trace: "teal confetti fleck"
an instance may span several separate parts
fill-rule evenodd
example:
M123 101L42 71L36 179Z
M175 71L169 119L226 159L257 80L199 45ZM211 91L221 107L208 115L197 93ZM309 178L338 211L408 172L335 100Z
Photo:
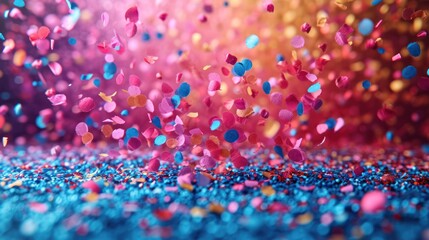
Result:
M25 1L23 0L14 0L14 5L17 7L22 7L20 8L25 7Z
M269 82L267 81L263 83L262 87L265 94L270 94L271 90L271 86Z
M365 18L359 23L358 28L359 32L363 35L365 36L370 34L373 30L374 26L374 24L371 19Z
M257 35L251 34L253 35L248 36L245 42L247 47L250 49L254 48L255 47L259 44L259 37Z
M81 80L86 81L90 80L93 76L93 74L91 73L87 74L82 74L80 78Z
M297 106L297 114L300 116L302 116L304 111L304 107L302 102L299 102Z
M321 85L320 83L316 83L312 85L308 88L307 92L309 93L313 93L316 92L321 89Z
M210 130L212 131L216 130L220 127L221 123L219 120L215 120L211 123Z
M189 84L187 82L183 82L176 91L176 95L180 96L182 98L187 97L190 93L191 89Z
M165 143L167 139L166 136L162 135L160 135L155 138L154 143L156 146L160 146L164 144Z

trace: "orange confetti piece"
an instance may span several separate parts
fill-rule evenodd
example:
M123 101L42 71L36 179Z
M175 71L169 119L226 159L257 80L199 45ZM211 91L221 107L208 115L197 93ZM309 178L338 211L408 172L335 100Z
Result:
M93 139L93 134L89 132L85 133L82 137L82 141L84 145L85 143L85 145L91 143Z

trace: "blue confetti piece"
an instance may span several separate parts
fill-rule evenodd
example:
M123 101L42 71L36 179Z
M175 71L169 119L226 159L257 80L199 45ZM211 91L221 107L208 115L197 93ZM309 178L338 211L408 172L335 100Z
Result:
M117 69L117 67L115 63L111 62L106 62L108 63L105 63L103 68L105 73L114 74L116 73Z
M389 142L392 141L394 135L392 131L388 131L387 133L386 131L386 138Z
M176 108L178 108L181 102L181 100L180 96L176 95L175 95L171 98L171 102L176 110Z
M367 90L368 89L370 88L371 84L372 83L368 80L364 80L362 83L362 87Z
M285 59L283 55L281 54L277 54L276 59L277 62L282 61L286 60Z
M150 41L151 37L149 33L148 32L144 32L142 35L142 41L146 42Z
M174 158L176 163L182 163L183 159L183 155L182 153L178 151L178 152L175 153Z
M276 145L274 148L274 151L282 158L284 158L284 155L283 150L280 146Z
M245 69L245 71L249 71L252 67L253 65L251 60L247 58L244 58L241 62L243 65Z
M154 116L152 119L153 126L154 124L156 127L161 129L162 127L160 119L158 116Z
M330 118L326 120L325 123L326 125L327 123L328 129L334 129L334 128L336 124L336 120L334 118Z
M248 36L245 42L246 46L250 49L254 48L255 47L259 44L259 37L257 35L251 34L253 35Z
M414 66L410 65L409 65L404 68L403 67L402 74L403 78L407 79L408 80L414 78L417 74L417 70Z
M80 78L81 80L86 81L90 80L93 76L93 74L91 73L87 74L82 74Z
M233 67L233 73L237 76L244 76L245 72L245 68L243 64L240 62L236 63Z
M95 78L93 82L94 86L96 86L98 89L100 87L101 83L100 79L96 78L96 80Z
M408 44L407 49L410 55L414 57L416 57L420 56L421 52L421 50L419 44L417 42L413 42Z
M0 40L5 40L5 38L3 34L1 32L0 34Z
M191 89L189 84L187 82L183 82L176 91L175 93L182 98L187 97L190 93Z
M71 37L68 39L68 43L73 46L74 45L78 42L77 41L75 38Z
M23 114L22 109L22 105L19 103L15 105L14 108L14 114L17 116L21 116Z
M321 85L320 83L316 83L312 85L308 88L307 92L309 93L313 93L321 89Z
M263 83L262 87L265 94L270 94L271 90L271 86L269 82L267 81Z
M155 138L154 143L156 146L160 146L164 144L165 143L167 139L166 136L162 135L160 135Z
M212 131L216 130L221 126L221 122L219 120L215 120L211 123L210 130Z
M225 131L224 138L227 142L232 143L238 140L239 136L239 135L238 131L234 129L231 129L226 132Z
M127 110L122 110L120 114L122 116L128 116L129 115L129 111Z
M128 128L126 131L125 135L130 138L134 137L138 137L139 136L139 132L136 128L130 127L132 128Z
M377 48L377 52L380 54L384 54L385 53L385 49L380 47L381 48Z
M384 0L373 0L371 4L373 6L377 5L383 1Z
M302 102L299 102L297 106L297 114L300 116L302 116L304 111L304 107Z
M43 121L43 117L39 115L36 119L36 120L35 122L38 128L42 129L46 128L46 126L44 122Z
M163 39L164 35L162 33L158 32L157 32L156 36L158 40L159 38L159 40Z
M358 29L361 34L365 36L370 34L373 30L374 26L374 24L371 19L365 18L359 23L358 28Z
M14 0L14 3L13 4L17 7L25 7L25 1L23 0Z

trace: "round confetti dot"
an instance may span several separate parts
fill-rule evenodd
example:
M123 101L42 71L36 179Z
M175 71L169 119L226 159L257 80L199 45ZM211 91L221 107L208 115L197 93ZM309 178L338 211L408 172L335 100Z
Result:
M232 143L238 140L239 136L239 135L238 131L234 129L231 129L226 132L225 131L224 137L225 141L226 141L230 143Z
M82 143L86 145L87 144L91 143L94 137L92 133L88 132L82 135Z
M92 111L95 107L95 103L93 99L94 98L89 97L85 97L79 101L79 109L83 112L88 112Z
M166 136L162 135L160 135L155 138L154 143L156 146L160 146L164 144L165 143L167 139Z
M307 92L309 93L313 93L316 92L321 89L321 85L320 83L316 83L312 85L308 88Z
M421 52L420 45L416 42L412 42L407 45L407 49L410 55L414 57L416 57L420 56Z
M386 195L382 192L378 190L377 190L366 193L361 200L361 208L363 212L372 214L375 213L382 211L385 207L386 201Z
M128 149L132 151L133 151L141 147L142 144L141 140L135 137L133 137L128 140Z
M358 28L359 32L363 35L365 36L370 34L373 30L374 26L374 24L371 19L365 18L359 23Z
M293 162L298 163L303 163L304 159L305 161L304 155L302 151L298 149L293 149L289 151L288 156Z
M305 41L305 40L302 36L296 35L298 36L294 36L291 41L291 44L293 47L298 49L304 47Z
M250 49L254 48L255 47L259 44L259 38L258 36L253 34L254 35L251 35L247 37L245 42L247 47Z
M270 94L271 90L271 86L269 82L267 81L263 83L262 87L265 94Z
M362 87L367 90L368 89L370 88L371 84L372 83L368 80L364 80L362 83Z
M245 69L245 71L249 71L252 67L253 65L251 60L246 58L241 61L241 62L243 65Z
M86 123L82 122L81 122L77 124L75 128L76 133L78 136L82 136L86 133L88 132L88 127Z
M235 75L240 76L244 76L245 72L245 68L243 64L240 62L236 63L233 67L233 73L235 73Z
M181 83L179 87L176 91L176 95L180 96L182 98L186 97L190 94L191 88L189 84L185 82Z
M403 68L402 72L402 76L403 78L408 80L414 78L417 74L417 70L414 66L410 65L409 65L404 68Z

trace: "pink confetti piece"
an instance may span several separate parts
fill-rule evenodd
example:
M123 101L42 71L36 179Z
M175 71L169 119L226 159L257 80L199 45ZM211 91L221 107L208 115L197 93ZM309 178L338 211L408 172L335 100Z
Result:
M340 130L345 124L345 122L343 118L337 118L335 128L334 126L334 131L336 132Z
M321 134L325 133L328 129L328 125L324 123L320 124L318 124L316 128L318 133Z
M35 212L39 213L43 213L47 212L48 208L48 206L46 204L37 202L30 202L29 205L30 209Z
M296 149L294 148L288 152L288 157L294 162L300 164L304 162L305 158L304 154L300 149Z
M425 30L423 30L417 33L417 37L422 38L422 37L426 37L427 35L427 31Z
M402 57L400 53L398 53L392 57L392 61L397 61L401 59Z
M125 119L124 121L121 117L117 116L113 116L115 117L112 117L112 121L116 124L119 124L120 125L125 123Z
M354 189L352 184L348 184L350 185L347 185L340 187L340 191L344 193L354 192L353 191Z
M307 33L309 33L311 29L311 25L309 23L305 23L301 25L301 31Z
M95 107L95 103L93 99L94 98L89 97L85 97L79 101L79 109L83 112L88 112L92 111Z
M223 121L223 125L224 123L225 127L230 128L233 126L234 126L235 122L235 116L230 112L223 112L222 117Z
M349 78L346 76L342 76L338 77L335 81L337 87L340 88L344 88L348 85L349 81Z
M141 85L141 81L139 77L137 75L131 74L129 78L129 84L132 86L139 86Z
M76 133L78 136L82 136L86 133L88 132L88 127L86 123L82 122L81 122L77 124L75 128Z
M370 214L377 213L383 210L385 207L387 199L385 194L382 192L378 190L373 190L375 191L368 192L364 195L360 203L362 211Z
M208 156L203 156L200 160L200 164L203 168L210 169L215 167L216 166L216 162L212 157Z
M299 186L300 189L304 191L312 191L316 188L315 187L314 185L309 185L311 186Z
M130 96L136 96L141 94L141 90L140 87L132 85L130 87L129 85L128 92Z
M57 106L62 105L66 103L67 99L66 95L62 94L56 94L52 96L47 99L52 103L53 106Z
M137 22L139 17L139 13L137 7L138 6L134 6L130 8L126 11L125 15L125 19L130 22L133 23Z
M117 76L115 80L117 85L121 85L125 79L123 71L121 69L121 71Z
M309 73L306 75L306 77L310 82L314 82L318 79L316 75Z
M343 24L336 33L335 37L335 41L341 46L348 44L348 37L354 32L353 28L346 24Z
M247 187L258 187L259 183L258 181L250 180L245 180L244 185Z
M142 144L141 140L138 138L132 137L134 138L130 138L128 142L128 146L127 144L128 149L132 151L136 150L140 148Z
M168 15L167 13L163 12L159 14L158 17L160 20L165 21L167 19Z
M60 75L62 72L62 67L59 63L55 62L52 62L48 64L49 67L53 74L56 76Z
M101 15L102 26L105 27L108 25L109 21L109 14L107 12L103 12Z
M293 117L293 113L290 111L286 109L283 109L279 111L279 119L284 122L288 122L291 121Z
M293 47L298 49L304 47L305 41L305 40L302 36L296 35L298 36L294 36L291 41L291 44Z
M272 93L270 96L270 99L272 103L276 105L280 105L282 104L283 96L281 93L277 92L274 92L276 93Z
M96 193L100 193L101 192L101 188L100 187L97 183L91 180L89 181L88 181L82 184L82 186L83 188L88 189L92 192Z
M123 138L125 130L124 132L124 129L120 128L117 129L113 130L112 134L112 138L117 140Z
M103 107L105 111L109 113L113 112L116 108L116 104L113 100L112 102L106 102Z

